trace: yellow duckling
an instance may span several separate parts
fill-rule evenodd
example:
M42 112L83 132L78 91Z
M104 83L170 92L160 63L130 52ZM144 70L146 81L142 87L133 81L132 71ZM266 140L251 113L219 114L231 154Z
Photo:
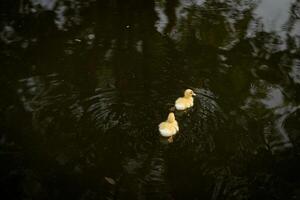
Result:
M175 106L177 110L186 110L188 108L192 107L194 103L193 104L194 99L193 101L193 96L197 95L193 92L194 91L190 89L186 89L184 93L184 97L182 97L178 98L175 102Z
M173 112L171 112L171 114L170 112L166 121L159 124L159 131L161 135L161 136L166 137L170 137L176 134L179 130L178 124L175 118L175 116Z

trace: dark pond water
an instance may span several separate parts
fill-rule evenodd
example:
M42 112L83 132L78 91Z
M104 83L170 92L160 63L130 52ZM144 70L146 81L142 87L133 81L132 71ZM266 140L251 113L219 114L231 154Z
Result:
M255 199L273 200L300 199L300 0L263 0L259 1L221 0L159 0L155 1L123 0L100 1L60 0L2 0L0 4L0 133L0 199L81 199L187 199L236 200ZM194 108L185 113L176 113L181 131L170 144L160 140L157 124L165 119L176 98L181 96L185 88L192 88L197 94Z

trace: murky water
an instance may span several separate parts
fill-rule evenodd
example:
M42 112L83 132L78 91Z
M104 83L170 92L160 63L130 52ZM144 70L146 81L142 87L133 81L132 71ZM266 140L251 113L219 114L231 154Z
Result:
M159 1L117 0L109 1L91 0L87 1L73 0L6 0L0 3L0 63L0 132L0 183L1 199L210 199L214 200L249 199L300 199L300 193L300 53L300 2L295 0L263 0L259 1L219 0L163 0ZM170 144L160 139L157 125L165 119L176 98L181 96L185 88L192 88L197 94L194 107L186 113L176 113L181 131Z

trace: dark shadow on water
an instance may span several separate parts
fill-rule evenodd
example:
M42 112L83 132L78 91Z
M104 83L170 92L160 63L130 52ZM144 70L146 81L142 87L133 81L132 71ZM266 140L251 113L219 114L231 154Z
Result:
M287 3L285 8L278 0L271 3L267 0L259 1L192 1L180 0L153 1L49 0L6 0L0 3L0 63L0 133L0 185L1 197L8 199L207 199L217 200L246 199L298 199L300 194L299 169L299 86L300 80L299 41L299 1ZM175 112L180 128L172 143L162 142L158 132L158 124L165 119L176 98L183 95L185 88L192 88L196 94L194 107L186 112ZM278 12L278 18L267 21L273 12ZM275 29L269 29L271 23Z

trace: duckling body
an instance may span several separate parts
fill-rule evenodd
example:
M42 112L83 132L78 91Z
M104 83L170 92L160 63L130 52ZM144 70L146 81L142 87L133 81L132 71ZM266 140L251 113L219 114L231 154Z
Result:
M161 136L166 137L170 137L176 134L179 130L178 124L175 118L174 112L173 114L172 112L168 115L168 119L166 121L159 124L159 131L161 135Z
M175 103L175 106L177 110L186 110L186 109L191 107L195 104L193 104L193 99L192 97L188 98L184 97L181 97L177 99Z
M190 89L186 89L184 93L184 97L182 97L178 98L175 102L175 106L177 110L185 110L193 106L194 105L194 101L193 96L197 95Z

